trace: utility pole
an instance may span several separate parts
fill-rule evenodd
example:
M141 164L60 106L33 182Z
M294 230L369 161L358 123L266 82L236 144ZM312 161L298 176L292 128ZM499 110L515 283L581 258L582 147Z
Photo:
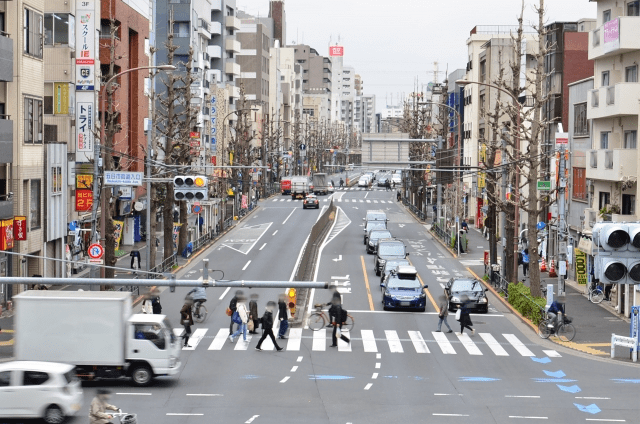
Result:
M442 218L442 214L441 210L442 206L442 177L443 175L441 171L436 175L439 175L439 178L437 178L437 214L438 222ZM444 141L442 137L438 137L438 149L440 153L440 156L442 156L442 150L444 146ZM442 166L441 160L437 167Z
M506 227L507 227L506 220L506 213L503 206L500 212L499 225L501 237L501 243L503 247L502 254L501 275L507 280L507 250ZM501 187L502 185L501 195L505 197L502 199L506 198L507 190L508 173L507 164L507 142L505 138L506 135L503 131L502 144L501 164L502 166L502 178ZM517 272L514 277L517 283Z

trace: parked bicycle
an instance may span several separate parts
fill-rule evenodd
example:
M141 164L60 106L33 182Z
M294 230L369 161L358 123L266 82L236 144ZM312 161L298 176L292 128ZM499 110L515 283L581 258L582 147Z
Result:
M576 333L575 327L571 324L572 320L571 318L563 314L558 316L558 322L554 325L551 324L551 320L547 315L545 318L538 326L538 333L541 338L546 339L555 334L561 341L566 342L573 340Z
M308 321L308 325L311 330L316 331L324 327L328 324L330 325L331 321L326 312L323 310L324 304L315 304L315 311L309 316ZM347 314L347 318L342 328L351 331L354 326L354 320L351 315Z
M605 295L603 286L594 282L589 288L588 293L588 297L591 302L595 304L600 304L603 300Z
M198 323L201 323L205 321L208 315L208 311L206 307L206 305L205 307L202 301L195 300L192 306L192 316L194 321Z

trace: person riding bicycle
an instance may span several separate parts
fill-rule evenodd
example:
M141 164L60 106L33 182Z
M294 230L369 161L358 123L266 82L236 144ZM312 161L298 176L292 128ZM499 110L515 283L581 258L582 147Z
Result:
M90 413L89 411L90 424L112 424L111 420L113 416L106 413L105 410L110 410L118 412L121 412L120 409L113 405L107 403L110 397L111 393L108 389L98 389L96 397L92 401L90 405Z
M564 315L565 313L564 309L564 305L556 300L555 299L550 306L547 312L549 319L549 328L557 328L558 315L560 314Z
M206 302L207 301L207 297L206 292L204 287L197 287L188 292L187 297L191 297L193 300L195 307L196 312L201 304Z

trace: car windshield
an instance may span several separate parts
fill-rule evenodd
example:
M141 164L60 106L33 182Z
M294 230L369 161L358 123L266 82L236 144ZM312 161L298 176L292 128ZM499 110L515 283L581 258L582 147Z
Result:
M386 220L386 214L382 213L368 212L367 215L367 221L379 221Z
M371 221L367 223L367 230L369 231L375 229L380 229L385 230L386 228L386 223L383 221Z
M475 290L477 286L477 282L472 280L459 280L454 282L451 288L451 290L455 292L468 291L473 291Z
M382 243L378 248L380 256L405 256L405 246L401 243Z
M388 231L372 231L370 237L371 240L373 240L381 238L391 238L391 233Z
M68 384L75 383L73 382L79 381L74 370L69 370L71 371L68 371L63 374L64 378Z
M403 260L401 261L388 261L385 265L385 272L388 272L393 269L396 269L398 265L409 265L408 261Z
M395 278L390 278L387 286L390 288L420 288L421 286L419 280L415 279L402 279L393 277Z

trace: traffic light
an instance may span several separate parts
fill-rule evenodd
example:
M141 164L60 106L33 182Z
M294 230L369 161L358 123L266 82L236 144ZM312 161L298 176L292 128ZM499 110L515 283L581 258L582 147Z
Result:
M595 225L592 231L594 244L599 249L594 265L595 277L605 283L628 284L640 284L640 223L630 223L602 222Z
M207 177L201 176L176 176L173 181L174 187L174 199L178 201L187 200L208 200L208 182Z

